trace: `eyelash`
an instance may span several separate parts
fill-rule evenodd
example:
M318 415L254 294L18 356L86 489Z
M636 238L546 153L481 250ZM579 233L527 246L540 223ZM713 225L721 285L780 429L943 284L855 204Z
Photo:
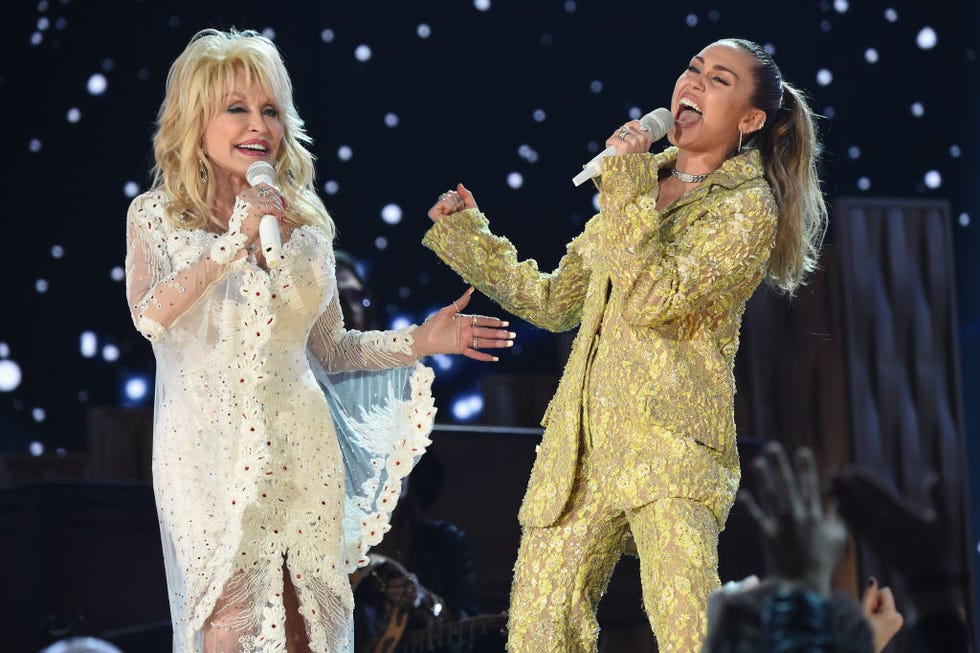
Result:
M279 118L279 111L274 108L265 108L262 112L272 117ZM239 106L230 106L227 111L230 113L235 113L244 112L247 110L243 107Z
M730 86L729 82L720 76L716 76L711 79L725 86ZM692 72L699 75L701 71L693 64L688 66L687 71Z

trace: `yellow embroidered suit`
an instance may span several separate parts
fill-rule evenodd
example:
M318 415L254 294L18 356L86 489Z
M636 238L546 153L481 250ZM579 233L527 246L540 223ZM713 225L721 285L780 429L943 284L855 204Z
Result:
M435 223L422 241L466 280L510 312L544 329L561 331L579 327L564 373L541 424L546 428L519 515L526 537L529 531L570 526L569 511L582 515L576 495L591 491L607 513L630 514L660 499L686 499L706 508L721 527L740 483L733 413L734 381L732 371L743 307L765 275L775 236L777 209L755 149L730 159L699 185L659 212L656 208L659 170L673 166L675 147L658 154L634 154L605 157L600 184L600 212L570 244L556 271L540 273L534 260L519 261L512 243L489 232L487 219L475 209L462 211ZM630 522L642 562L645 545ZM555 651L579 650L566 644L553 644ZM525 555L523 540L514 593ZM605 580L589 592L601 594ZM660 598L645 596L647 607ZM619 531L613 545L623 545ZM511 633L511 650L519 650Z

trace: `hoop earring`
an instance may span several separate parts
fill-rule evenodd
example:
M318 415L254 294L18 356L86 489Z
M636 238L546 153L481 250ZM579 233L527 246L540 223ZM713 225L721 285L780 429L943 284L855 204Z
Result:
M199 177L202 184L206 186L208 182L208 170L203 160L198 159L199 167Z

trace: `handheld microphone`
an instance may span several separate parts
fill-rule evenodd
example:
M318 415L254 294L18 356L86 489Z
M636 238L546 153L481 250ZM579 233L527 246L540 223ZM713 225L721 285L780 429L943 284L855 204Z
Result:
M651 134L653 141L659 140L665 136L675 121L669 109L661 107L643 116L640 120L642 127ZM616 154L616 148L610 145L585 165L583 170L572 179L575 186L579 186L587 180L596 176L601 172L601 158Z
M267 265L271 268L279 267L281 260L281 251L282 245L278 217L267 213L260 218L259 229L259 237L261 246ZM246 181L253 187L260 183L264 183L274 187L274 167L266 161L256 161L249 166L246 173Z

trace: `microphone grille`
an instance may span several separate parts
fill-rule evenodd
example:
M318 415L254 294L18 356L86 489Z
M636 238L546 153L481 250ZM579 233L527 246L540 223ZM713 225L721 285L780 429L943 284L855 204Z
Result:
M269 163L265 161L256 161L249 166L246 172L246 180L252 187L258 183L266 183L272 186L275 176L275 171L273 166Z
M658 140L667 134L673 124L674 119L668 108L660 107L645 115L640 120L641 124L649 130L654 140Z

